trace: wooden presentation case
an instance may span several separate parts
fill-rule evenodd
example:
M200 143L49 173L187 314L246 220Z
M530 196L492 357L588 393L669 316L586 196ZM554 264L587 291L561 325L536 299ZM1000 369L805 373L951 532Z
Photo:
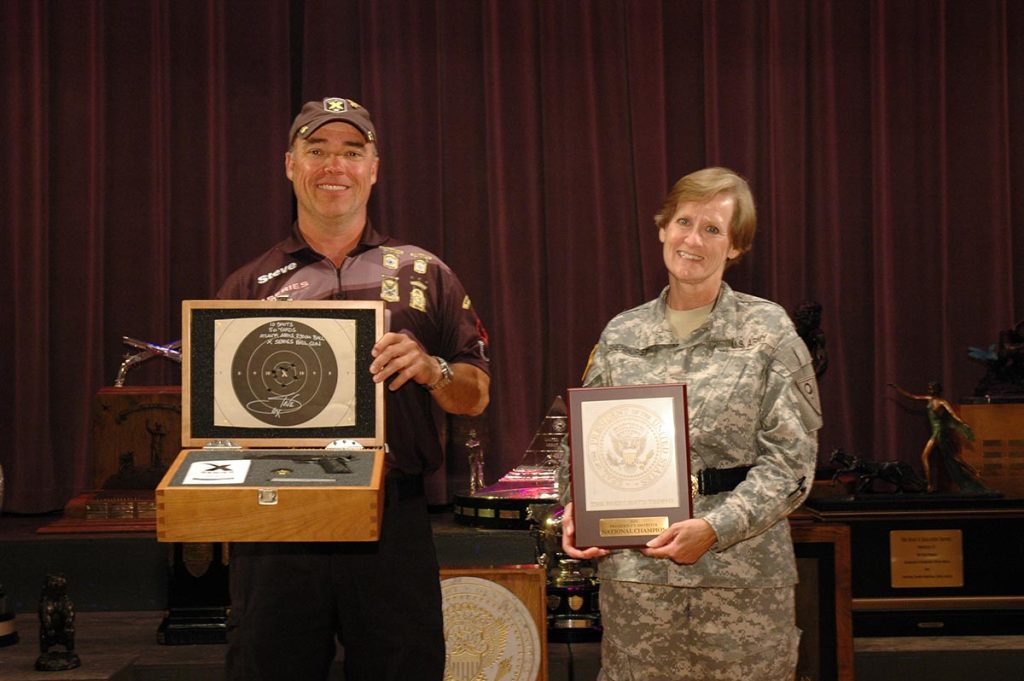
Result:
M373 383L369 371L372 346L384 331L384 307L381 301L182 301L182 449L156 489L157 539L163 542L296 541L373 541L379 537L384 489L384 401L382 384ZM354 360L350 375L354 384L354 425L326 426L309 419L286 427L256 424L225 425L215 417L224 383L215 377L215 358L217 329L232 325L238 319L245 325L290 324L299 329L309 328L327 339L325 345L335 350L344 343L330 344L337 336L333 326L348 323L351 358L334 354L341 375ZM281 468L292 465L284 459L298 457L314 459L297 465L316 468L315 458L345 456L361 480L350 485L339 475L337 484L306 484L287 481L251 483L248 476L242 484L184 484L186 473L194 462L253 459L253 468L265 464L259 457L281 453ZM324 449L331 443L343 440L361 449ZM244 351L237 347L230 349L233 357ZM257 331L252 331L244 340L247 344ZM226 441L235 448L221 448Z

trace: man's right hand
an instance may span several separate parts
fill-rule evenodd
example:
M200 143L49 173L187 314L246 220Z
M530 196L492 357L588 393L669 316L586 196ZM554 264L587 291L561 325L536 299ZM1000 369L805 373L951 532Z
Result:
M587 560L609 555L610 551L597 547L591 547L581 550L575 547L575 529L573 515L573 502L568 502L564 509L561 526L562 530L562 548L564 553L574 559Z

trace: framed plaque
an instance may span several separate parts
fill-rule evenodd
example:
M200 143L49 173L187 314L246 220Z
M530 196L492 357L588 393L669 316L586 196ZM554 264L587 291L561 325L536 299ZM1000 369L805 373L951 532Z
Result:
M686 386L682 384L629 386L569 389L571 470L574 498L574 518L577 547L641 547L672 524L692 517L692 506Z

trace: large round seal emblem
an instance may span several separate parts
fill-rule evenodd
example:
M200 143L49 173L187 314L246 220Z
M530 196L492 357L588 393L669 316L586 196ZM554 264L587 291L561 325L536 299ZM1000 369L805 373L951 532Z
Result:
M497 583L477 577L453 577L441 581L446 650L445 681L534 681L539 673L541 661L541 647L537 627L529 611L513 593Z
M610 408L596 419L588 435L588 451L593 472L610 487L621 490L636 490L643 489L660 479L670 465L673 447L660 416L645 407L633 405L621 405Z

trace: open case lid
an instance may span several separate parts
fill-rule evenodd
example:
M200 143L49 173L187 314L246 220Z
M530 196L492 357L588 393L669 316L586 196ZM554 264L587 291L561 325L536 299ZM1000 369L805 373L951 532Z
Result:
M245 447L322 447L337 439L353 440L366 447L381 447L385 440L383 384L373 383L369 369L372 347L384 332L384 303L380 301L285 301L187 300L182 302L182 446L199 448L213 441L228 440Z

